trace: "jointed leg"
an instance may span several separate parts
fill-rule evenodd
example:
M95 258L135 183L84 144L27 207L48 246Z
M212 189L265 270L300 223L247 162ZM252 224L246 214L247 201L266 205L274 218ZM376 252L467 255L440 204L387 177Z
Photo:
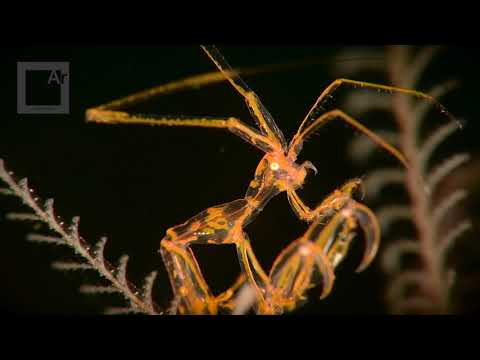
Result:
M217 308L216 302L207 285L191 250L185 244L178 244L164 237L161 243L161 253L165 266L167 269L174 294L179 297L178 310L180 314L217 314Z
M220 308L226 309L230 311L234 310L234 299L240 289L249 279L246 275L247 271L243 271L234 284L234 285L216 297L212 295L208 286L205 281L197 262L187 242L176 241L166 236L161 243L161 254L168 272L170 280L175 296L178 296L180 302L178 308L180 314L216 314ZM257 268L260 266L255 262Z
M146 117L139 115L133 115L121 110L154 97L188 89L197 89L204 86L228 80L244 95L262 132L271 140L261 139L260 143L277 142L278 138L272 135L271 127L282 140L282 146L287 147L283 136L268 112L260 102L258 98L241 79L239 74L253 75L279 69L286 66L266 66L235 70L223 61L224 66L220 68L221 72L215 72L193 76L145 90L105 104L86 110L86 116L87 122L92 122L114 124L141 124L157 126L193 126L223 128L233 129L235 133L245 139L249 137L242 128L248 126L226 126L220 123L232 120L241 123L238 119L220 119L216 121L202 118L186 119L179 119L163 117ZM219 66L218 60L223 58L215 47L209 47L211 52L204 49L212 59L214 51L216 58L215 63Z
M267 275L256 258L251 247L250 242L248 236L244 231L243 238L236 243L237 247L237 253L242 270L256 291L259 298L264 299L268 291L268 277Z
M267 66L233 70L230 66L222 68L220 72L215 72L193 76L145 90L105 104L86 110L86 121L107 124L138 124L156 126L178 126L222 128L227 129L243 139L264 151L271 151L273 143L277 144L276 138L269 139L243 123L239 120L231 117L215 119L207 118L182 118L155 116L149 117L129 113L121 110L154 97L188 89L197 89L203 86L224 81L235 81L244 85L245 90L242 94L250 93L246 98L256 98L248 102L261 121L272 122L276 126L266 110L257 99L255 94L250 90L239 77L239 73L250 75L276 70L285 66ZM215 49L219 56L218 50ZM266 121L263 116L267 117Z
M236 243L237 239L242 239L242 225L249 212L248 202L242 198L231 202L211 207L199 213L181 224L168 229L164 238L161 242L161 253L168 272L171 284L175 295L180 300L179 312L185 314L216 314L219 308L231 308L231 299L242 285L244 280L241 276L230 289L217 297L213 296L202 274L199 266L190 247L193 244L211 244L218 245L232 243Z
M314 210L307 206L298 195L295 190L287 192L288 199L292 209L299 219L308 223L309 223L320 217L323 212L327 212L332 208L328 207L323 207L319 206Z
M304 203L295 190L287 191L288 200L294 212L300 220L308 222L317 221L321 220L323 217L328 216L344 207L346 203L355 197L360 192L362 199L364 195L362 181L360 178L355 178L348 181L328 196L313 210Z
M218 72L212 72L210 73L202 74L189 77L141 91L136 93L110 102L106 104L95 107L96 109L103 110L111 110L124 109L139 103L146 101L155 97L169 94L190 89L196 89L216 83L225 81L225 76Z
M270 301L271 288L269 278L259 263L254 254L247 234L243 232L243 238L237 242L237 253L242 270L256 293L257 297L256 312L262 314L274 314L280 311L272 306L275 305Z
M298 131L290 143L289 156L295 158L301 150L304 140L318 129L318 127L327 122L334 119L339 119L344 121L366 135L373 141L396 157L404 166L408 167L408 162L401 152L356 120L341 110L335 109L323 114L306 127Z
M367 267L374 257L378 249L380 241L380 227L377 218L369 208L358 202L353 199L354 194L359 190L362 190L361 179L356 178L348 181L338 189L333 192L328 196L313 210L309 209L294 192L288 194L292 201L292 203L298 201L302 209L306 210L303 216L309 218L313 218L314 221L307 231L304 236L308 240L314 242L319 246L324 249L333 266L337 266L345 254L348 249L349 241L335 241L336 237L340 239L348 239L349 234L352 234L355 229L359 227L363 230L365 236L366 246L364 257L357 271L361 271Z
M314 210L308 216L318 215L303 236L292 243L284 250L280 254L275 261L268 278L258 263L247 239L239 244L238 249L239 258L250 280L257 291L258 299L257 312L265 314L275 314L280 313L284 310L293 310L304 297L306 290L311 287L318 284L319 279L314 277L319 272L323 288L321 298L327 297L331 290L334 279L333 271L342 262L348 251L357 228L363 229L366 247L361 264L357 267L357 272L363 271L373 260L378 250L380 239L380 232L377 219L371 210L351 198L352 191L358 186L359 180L355 179L347 183L329 196Z
M299 301L304 300L306 291L315 285L319 285L313 277L316 273L320 274L322 289L320 299L323 299L329 295L332 289L335 277L334 272L334 267L329 260L323 248L312 241L308 241L305 237L301 237L292 243L280 253L273 265L269 276L273 290L273 299L275 303L281 307L290 311L294 309Z
M236 305L234 302L236 300L237 296L242 289L243 285L245 285L248 281L245 275L241 273L233 285L225 291L216 297L215 300L219 308L227 309L230 313L234 310Z
M115 110L124 109L153 98L159 96L170 94L190 89L199 89L203 87L237 78L241 75L245 76L249 76L277 71L284 69L293 68L300 66L315 64L318 60L311 60L286 64L282 64L266 65L239 69L225 68L223 72L213 72L196 75L150 88L96 107L95 108L99 110Z
M240 275L231 287L218 296L214 297L205 281L200 269L190 248L183 244L178 244L165 238L161 243L161 252L163 260L168 272L173 291L179 300L178 311L181 314L217 314L220 308L230 311L234 310L235 305L233 301L238 292L247 280L244 274Z
M197 127L227 129L247 142L255 146L265 152L271 151L273 147L269 140L250 127L246 125L238 119L232 117L228 118L220 118L216 119L208 118L195 118L185 119L166 117L146 117L125 112L120 111L104 110L100 108L87 109L87 121L91 122L109 124L149 125L150 126L172 126Z
M286 150L286 141L283 134L276 124L271 115L263 105L258 97L239 76L231 76L235 73L231 67L215 46L210 45L208 46L202 46L202 48L229 82L244 98L256 122L263 134L267 135L269 139L279 143Z
M360 272L367 268L374 258L378 250L380 243L380 228L377 219L371 210L365 206L353 200L349 200L342 209L337 212L325 226L322 222L315 221L310 227L303 237L307 240L313 242L322 249L327 257L330 264L335 268L344 258L347 253L354 235L354 231L359 227L363 230L366 245L363 258L360 264L357 268L356 272Z
M311 109L306 116L299 128L297 134L298 135L304 131L317 116L318 111L322 109L321 105L327 100L336 89L343 85L354 87L373 89L391 93L399 93L409 95L414 97L432 102L440 111L442 113L446 114L449 118L457 123L461 127L460 122L455 119L446 109L443 105L439 103L436 99L429 95L422 92L417 91L394 86L389 86L366 82L347 79L337 79L330 84L321 94Z
M249 241L245 233L245 239L237 244L237 251L240 262L251 284L257 293L257 313L264 314L279 314L286 310L293 310L298 301L302 299L305 291L310 287L312 273L316 267L320 272L323 283L322 299L330 293L334 281L333 269L320 247L301 238L288 246L276 259L269 276L267 276L256 258Z

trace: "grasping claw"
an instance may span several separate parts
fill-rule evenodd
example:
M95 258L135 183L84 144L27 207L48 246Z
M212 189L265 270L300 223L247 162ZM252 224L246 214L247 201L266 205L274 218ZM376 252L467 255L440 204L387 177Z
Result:
M328 296L332 289L335 277L333 269L322 248L302 237L291 244L278 256L271 270L270 275L272 289L271 290L272 300L282 307L290 311L294 309L298 301L303 300L303 295L311 286L313 273L318 271L322 282L322 291L321 298Z
M331 292L335 278L334 273L335 268L343 261L359 228L363 231L366 244L365 251L361 262L356 271L360 272L367 268L373 260L378 250L380 241L380 233L378 221L372 211L365 206L354 200L354 196L362 189L360 179L355 179L348 182L328 196L319 206L313 210L308 209L310 217L314 219L306 232L281 252L275 261L268 277L263 273L250 248L247 252L248 262L256 276L252 276L262 281L256 281L260 294L257 312L264 314L277 314L295 309L304 298L305 293L310 287L322 285L321 299L327 297Z
M318 171L316 167L309 161L305 161L303 164L303 166L305 169L309 169L313 171L315 174L316 176L318 173Z
M364 255L360 264L355 271L360 272L366 269L373 260L378 250L380 242L380 233L378 221L372 211L365 206L351 199L336 213L326 225L319 221L314 222L310 227L305 236L308 240L313 242L323 249L324 253L334 268L339 265L347 253L355 234L356 229L360 227L363 231L366 244Z

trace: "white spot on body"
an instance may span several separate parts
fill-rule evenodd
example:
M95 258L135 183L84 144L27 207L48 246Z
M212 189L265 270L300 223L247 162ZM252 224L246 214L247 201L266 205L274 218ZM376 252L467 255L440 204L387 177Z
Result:
M270 165L271 170L273 171L277 171L279 168L280 167L278 163L276 162L272 162Z
M347 207L342 210L342 215L346 217L347 218L353 217L353 212L351 208Z
M300 247L299 250L300 255L305 256L307 256L311 254L311 250L309 246L304 245Z

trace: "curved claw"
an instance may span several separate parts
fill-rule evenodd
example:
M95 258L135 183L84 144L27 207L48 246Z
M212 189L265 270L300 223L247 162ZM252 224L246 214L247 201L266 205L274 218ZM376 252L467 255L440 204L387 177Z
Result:
M324 251L323 252L333 268L339 265L348 252L351 242L354 237L356 228L360 226L365 235L366 247L361 263L357 268L355 272L360 272L366 269L373 260L378 250L380 242L380 229L378 221L372 211L365 206L354 201L350 201L344 208L331 218L327 224L322 224L320 220L313 223L306 234L307 239L313 242Z
M339 189L341 193L343 193L347 195L351 198L355 200L363 200L363 199L365 195L365 189L363 183L363 178L355 178L348 181Z
M303 164L303 166L305 169L309 169L313 171L314 171L315 175L319 174L318 173L318 171L316 167L309 161L305 161Z
M270 275L272 287L276 289L276 294L286 301L290 300L295 303L302 299L305 292L311 285L313 272L318 269L321 277L322 288L321 299L328 296L332 289L335 277L332 266L326 255L324 254L323 249L315 244L301 238L288 246L279 256L274 263Z
M362 229L364 233L366 244L364 255L360 264L357 268L355 272L360 272L364 270L368 267L375 257L379 247L380 243L380 227L378 221L376 217L370 209L363 205L357 203L352 210L357 222Z
M323 252L323 249L314 244L315 258L315 262L321 275L323 284L322 292L319 299L324 299L330 294L332 290L335 277L333 267L328 259Z

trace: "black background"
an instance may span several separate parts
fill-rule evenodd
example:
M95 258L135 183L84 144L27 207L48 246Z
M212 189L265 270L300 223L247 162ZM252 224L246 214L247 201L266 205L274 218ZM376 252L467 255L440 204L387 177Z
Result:
M180 223L207 207L242 197L262 154L231 134L213 129L159 128L95 125L83 122L85 109L152 86L215 69L198 46L104 46L98 45L70 46L36 45L23 48L12 47L2 61L1 72L3 86L0 133L0 155L19 178L28 177L32 188L44 199L54 196L56 213L68 222L72 216L81 215L80 231L92 244L104 235L110 239L106 249L106 257L113 262L125 253L130 255L129 269L130 279L137 284L152 270L160 271L155 291L158 302L164 306L171 297L168 280L157 250L166 228ZM17 313L99 313L105 306L121 304L108 295L86 296L77 292L79 284L99 282L96 274L58 272L50 269L50 261L72 257L70 250L25 242L24 235L32 230L31 225L6 221L3 214L20 210L17 199L2 197L0 201L0 237L2 244L0 272L3 282L1 298L5 309ZM346 47L298 46L219 46L233 67L288 62L314 57L322 58L326 62L311 66L244 79L260 97L288 138L293 134L301 120L324 87L341 74L330 72L333 56ZM479 111L476 98L480 79L477 68L479 54L476 48L450 46L444 49L436 58L422 80L422 91L440 81L453 78L460 80L460 87L442 101L455 115L467 121L466 130L454 137L446 151L468 151L478 156ZM308 159L318 167L319 175L310 177L302 193L308 203L313 205L348 178L365 174L377 165L392 160L380 150L376 156L377 163L362 167L353 165L346 152L349 139L359 135L339 122L320 130L305 147L300 160ZM16 61L70 61L70 97L71 111L69 115L16 115L16 65ZM310 295L311 301L298 312L307 313L386 313L383 297L386 280L376 262L360 276L353 272L361 256L361 245L357 245L337 273L337 281L332 295L322 302L318 301L319 289L314 289ZM169 95L135 107L137 112L171 115L187 115L236 116L251 124L251 118L240 96L225 83L198 90ZM247 227L255 251L267 270L280 250L303 233L305 226L292 215L283 193L272 201L257 220ZM193 248L205 275L215 292L221 291L234 281L240 268L232 246ZM469 276L479 270L478 243L473 232L461 239L452 261ZM457 292L458 312L473 312L478 298L475 282ZM475 223L479 216L477 187L466 204ZM331 106L340 106L344 90L332 100ZM374 126L385 119L364 122Z

